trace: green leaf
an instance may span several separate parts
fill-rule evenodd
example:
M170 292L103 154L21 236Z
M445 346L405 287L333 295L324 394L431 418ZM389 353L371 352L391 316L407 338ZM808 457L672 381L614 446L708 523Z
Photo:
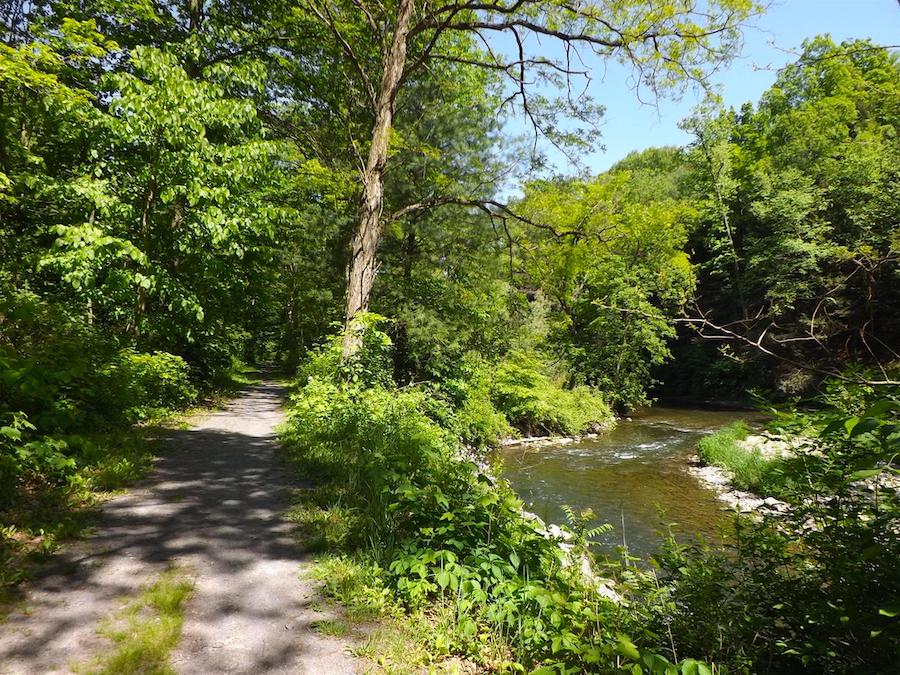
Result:
M617 648L620 654L630 660L637 661L640 659L640 653L635 645L627 636L620 634L618 637L618 643Z
M822 433L826 435L834 432L844 428L845 421L841 419L837 419L839 420L834 420L824 427Z
M888 412L900 409L900 403L887 399L882 399L877 401L866 410L863 417L880 417Z
M18 429L9 426L0 427L0 434L12 440L17 441L21 440L22 435Z
M871 431L877 428L882 423L878 420L873 418L868 417L863 419L857 424L853 428L849 436L852 438Z
M866 479L879 474L883 472L881 468L870 469L860 470L852 473L847 477L846 481L853 481Z

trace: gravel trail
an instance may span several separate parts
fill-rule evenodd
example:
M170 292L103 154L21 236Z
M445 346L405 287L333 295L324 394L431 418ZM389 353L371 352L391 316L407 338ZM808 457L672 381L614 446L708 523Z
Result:
M31 585L22 608L0 624L0 674L68 673L111 647L97 632L98 625L155 576L173 564L186 568L194 576L195 592L187 604L183 635L170 661L177 673L308 673L320 675L355 673L355 661L341 641L317 634L310 623L329 616L313 608L317 589L304 578L305 556L283 516L292 482L275 461L275 428L283 419L284 388L267 382L250 387L223 410L198 418L192 430L170 432L173 450L158 460L153 476L143 486L105 504L96 534L67 548L53 572Z

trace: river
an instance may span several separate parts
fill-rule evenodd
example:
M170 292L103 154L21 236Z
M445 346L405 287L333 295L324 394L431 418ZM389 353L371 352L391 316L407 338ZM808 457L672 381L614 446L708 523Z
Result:
M644 557L657 548L662 523L673 523L680 538L697 534L709 539L717 538L727 520L725 507L712 490L706 487L687 471L688 460L700 438L738 419L754 422L760 419L756 413L655 407L639 411L632 418L620 421L615 428L595 439L540 446L508 446L502 450L503 474L532 511L548 522L566 523L561 505L566 504L578 512L590 507L599 522L610 522L614 531L599 537L601 545L609 551L625 542L631 554Z

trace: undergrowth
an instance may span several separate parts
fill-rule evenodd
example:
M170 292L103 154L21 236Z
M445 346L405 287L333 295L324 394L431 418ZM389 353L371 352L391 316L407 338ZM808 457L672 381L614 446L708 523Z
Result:
M17 584L38 572L43 564L57 551L63 541L79 536L90 526L97 506L121 489L137 481L150 470L156 449L155 430L144 427L67 438L69 449L77 451L72 469L61 479L36 473L19 481L14 492L7 494L0 511L0 605L15 599Z
M846 392L844 409L828 406L809 411L795 409L782 411L776 420L781 433L794 433L810 440L809 447L801 449L762 479L750 485L776 485L788 508L781 512L762 512L751 518L737 518L734 536L724 547L680 546L671 541L659 557L673 603L655 622L658 627L667 626L679 651L712 660L736 673L896 673L900 664L900 576L896 572L900 554L900 492L897 488L900 471L900 394L895 390L837 384ZM744 431L733 428L732 437Z
M586 386L580 386L570 389L561 386L542 370L540 361L536 355L520 352L512 352L500 363L495 375L491 399L497 407L515 427L531 435L543 433L549 434L560 433L573 435L588 431L595 431L610 425L613 419L613 414L609 406L595 391Z
M466 456L458 437L428 414L435 408L426 391L397 388L390 379L390 340L370 324L362 333L363 346L355 358L341 363L339 337L315 354L301 371L300 384L292 397L289 420L282 434L284 453L310 487L300 490L292 518L303 526L305 539L326 555L318 570L327 590L359 621L388 616L400 636L414 623L418 650L371 648L370 655L392 667L410 667L420 663L444 663L449 657L466 659L488 670L545 673L598 672L664 672L673 665L651 649L659 641L625 605L609 601L583 573L580 562L587 553L589 527L574 526L568 552L536 522L522 517L523 506L505 481L494 479ZM710 672L706 666L687 661L685 673Z

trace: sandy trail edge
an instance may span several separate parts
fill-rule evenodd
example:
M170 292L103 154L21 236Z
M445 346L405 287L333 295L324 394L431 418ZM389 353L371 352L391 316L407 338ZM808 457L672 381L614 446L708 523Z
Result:
M196 592L188 603L182 639L171 660L178 673L355 673L356 662L340 641L317 634L309 624L326 616L309 606L317 598L314 584L303 579L307 561L283 515L292 481L275 461L275 428L283 419L284 389L271 382L250 387L221 411L195 418L193 429L169 433L173 451L158 460L154 474L143 486L104 505L97 534L64 550L56 570L28 588L24 611L14 612L0 627L0 674L67 673L110 647L95 631L101 621L119 608L123 598L133 597L145 583L172 564L188 567L195 577Z

